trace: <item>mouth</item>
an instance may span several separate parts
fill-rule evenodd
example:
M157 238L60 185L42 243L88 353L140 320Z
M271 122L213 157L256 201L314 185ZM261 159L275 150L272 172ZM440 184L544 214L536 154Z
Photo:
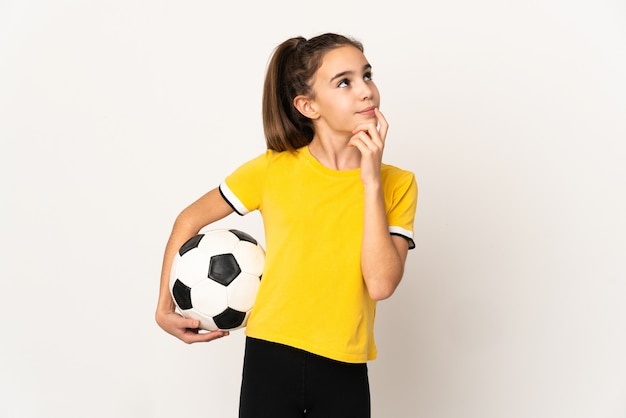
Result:
M357 112L357 113L362 115L371 116L375 114L375 111L376 107L375 106L371 106L371 107L366 108Z

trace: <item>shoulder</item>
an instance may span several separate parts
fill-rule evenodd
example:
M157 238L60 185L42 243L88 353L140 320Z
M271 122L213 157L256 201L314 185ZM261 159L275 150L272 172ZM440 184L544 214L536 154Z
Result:
M404 169L398 167L393 165L383 163L381 167L381 175L384 182L393 185L397 185L411 183L416 183L414 172Z
M306 153L301 149L293 151L283 151L267 150L264 154L257 157L258 161L265 165L265 168L273 172L277 171L281 172L284 170L290 170L301 163L306 157Z
M409 202L414 205L417 200L418 192L418 186L415 176L413 172L393 165L383 164L381 168L381 172L382 184L385 198L393 202L401 202L399 201Z
M258 169L262 168L267 167L267 165L274 161L278 153L278 152L271 150L267 150L247 160L238 166L238 170L243 170Z
M301 149L294 151L277 151L269 149L263 153L252 159L252 161L265 162L269 164L280 163L285 163L295 161L303 157L303 153Z
M277 170L288 170L294 165L298 163L301 153L286 151L280 152L268 149L262 153L258 154L250 159L241 164L229 175L229 180L236 176L244 176L248 178L251 176L260 181L269 171L274 172Z

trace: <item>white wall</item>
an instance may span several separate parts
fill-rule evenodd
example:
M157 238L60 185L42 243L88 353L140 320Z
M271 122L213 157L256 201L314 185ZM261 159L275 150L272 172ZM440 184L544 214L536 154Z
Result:
M374 417L475 418L626 418L626 258L626 168L626 6L622 0L566 1L394 1L241 2L112 0L108 1L0 1L0 182L2 186L0 344L0 418L236 417L243 337L241 331L212 344L188 346L163 333L153 321L162 251L173 219L184 206L215 185L238 164L263 151L260 99L265 66L273 47L289 36L335 31L361 38L383 96L382 108L391 124L385 160L414 171L421 187L416 223L417 248L410 253L405 279L394 297L380 304L377 328L380 357L371 364ZM260 218L254 214L244 218L230 217L223 222L261 236Z

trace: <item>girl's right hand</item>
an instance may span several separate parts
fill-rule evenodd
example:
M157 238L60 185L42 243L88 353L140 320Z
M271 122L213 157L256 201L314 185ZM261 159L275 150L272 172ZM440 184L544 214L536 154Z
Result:
M157 314L156 321L161 328L170 334L178 338L188 344L199 342L206 342L221 338L229 335L229 331L204 331L199 329L200 321L195 319L185 318L175 312L170 312L163 314Z

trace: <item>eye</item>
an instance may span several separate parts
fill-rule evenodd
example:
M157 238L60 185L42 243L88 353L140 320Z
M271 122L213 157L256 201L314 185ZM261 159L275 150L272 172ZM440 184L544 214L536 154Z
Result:
M337 87L344 88L344 87L348 87L350 85L350 81L347 78L343 78L337 85Z
M373 76L372 73L373 72L366 72L364 75L364 79L367 81L371 81Z

